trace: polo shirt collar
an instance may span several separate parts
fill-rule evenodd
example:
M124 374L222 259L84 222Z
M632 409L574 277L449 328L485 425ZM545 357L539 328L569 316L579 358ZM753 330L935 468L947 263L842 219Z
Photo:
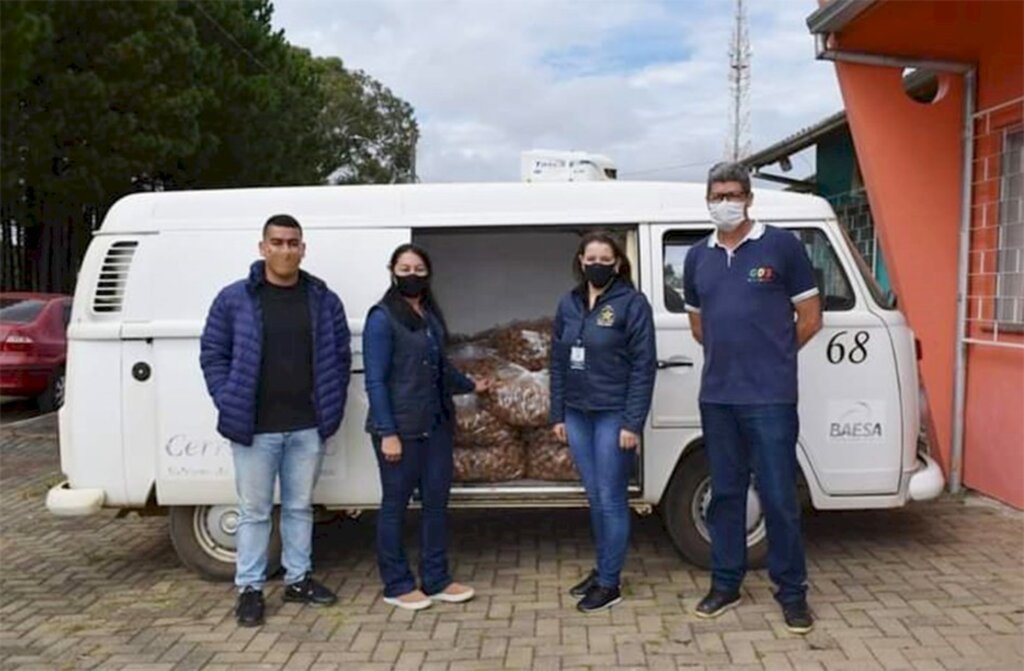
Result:
M755 221L745 237L736 245L735 249L737 249L749 240L757 240L763 236L765 231L765 225L759 221ZM717 227L708 238L708 248L721 247L728 249L719 242Z

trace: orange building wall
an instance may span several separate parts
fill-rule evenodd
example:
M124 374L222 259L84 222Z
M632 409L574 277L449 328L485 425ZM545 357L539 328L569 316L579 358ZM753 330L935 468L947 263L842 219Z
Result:
M973 346L969 351L964 461L964 484L1019 508L1024 508L1024 408L1024 351L1005 348Z
M1024 359L1024 350L973 344L968 347L964 464L964 481L966 485L1024 509ZM972 206L968 336L973 339L990 342L994 337L994 299L996 288L994 270L998 261L999 192L1002 168L1000 155L1006 128L1019 128L1024 120L1024 100L1018 95L1014 102L978 112L975 117L975 154L972 190ZM999 335L1000 341L1024 346L1024 334Z
M948 472L951 429L955 340L957 244L959 224L961 147L959 135L962 101L962 83L950 77L941 100L925 107L904 95L899 69L838 63L839 80L859 162L888 271L900 305L922 345L921 374L934 424L929 430L942 467Z
M921 372L933 419L929 432L941 464L948 473L952 432L958 243L961 183L962 78L954 74L941 77L940 96L933 104L918 104L903 94L900 69L837 62L836 69L879 237L901 305L923 345ZM977 109L985 110L1024 96L1024 1L974 1L910 2L887 0L866 11L839 34L834 46L843 49L909 57L975 62L978 67ZM964 477L967 485L1024 508L1024 350L975 345L968 349ZM985 253L993 244L994 229L982 230L996 220L986 210L998 196L998 176L990 172L997 164L979 139L975 167L990 170L971 187L974 218L972 270L993 260ZM969 294L984 294L986 289L973 286ZM985 305L968 306L983 313Z

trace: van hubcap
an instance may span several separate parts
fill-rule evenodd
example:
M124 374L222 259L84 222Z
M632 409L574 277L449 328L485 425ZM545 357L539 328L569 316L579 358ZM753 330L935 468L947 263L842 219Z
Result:
M222 561L231 563L235 561L237 544L236 536L239 520L239 511L236 506L228 505L219 505L215 506L196 506L193 518L193 526L194 534L200 546L208 555Z
M746 510L747 547L751 547L764 539L766 532L764 517L760 500L755 488L752 483L748 490ZM711 500L711 480L709 475L699 485L696 489L691 504L691 515L699 534L707 543L711 543L710 534L707 523L707 515Z

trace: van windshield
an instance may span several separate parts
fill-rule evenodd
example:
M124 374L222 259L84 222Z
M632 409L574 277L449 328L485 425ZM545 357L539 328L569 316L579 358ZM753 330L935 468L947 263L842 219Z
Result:
M864 280L875 303L880 307L887 310L896 310L896 296L891 292L887 292L881 287L857 248L849 237L847 232L844 226L840 225L839 228L846 244L847 248L852 254L859 272Z

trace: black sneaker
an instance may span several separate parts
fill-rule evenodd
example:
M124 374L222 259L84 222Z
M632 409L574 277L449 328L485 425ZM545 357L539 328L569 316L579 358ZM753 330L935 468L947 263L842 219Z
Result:
M786 629L791 633L803 635L808 633L814 628L814 621L807 604L805 600L791 604L784 604L782 608Z
M622 601L621 593L618 587L610 588L604 587L596 583L594 583L578 603L577 608L579 611L587 613L600 611L611 607Z
M329 606L336 603L337 598L334 593L307 574L301 581L286 586L284 593L283 600L287 602L295 602L304 603L316 606Z
M243 590L238 597L235 610L236 620L239 626L246 627L255 627L264 624L264 600L262 591L250 587Z
M728 610L738 605L741 600L741 596L739 592L725 592L712 589L699 603L695 609L695 614L699 617L707 619L716 618Z
M596 584L597 574L597 570L591 570L589 574L581 581L569 589L570 595L578 599L584 597L592 585Z

